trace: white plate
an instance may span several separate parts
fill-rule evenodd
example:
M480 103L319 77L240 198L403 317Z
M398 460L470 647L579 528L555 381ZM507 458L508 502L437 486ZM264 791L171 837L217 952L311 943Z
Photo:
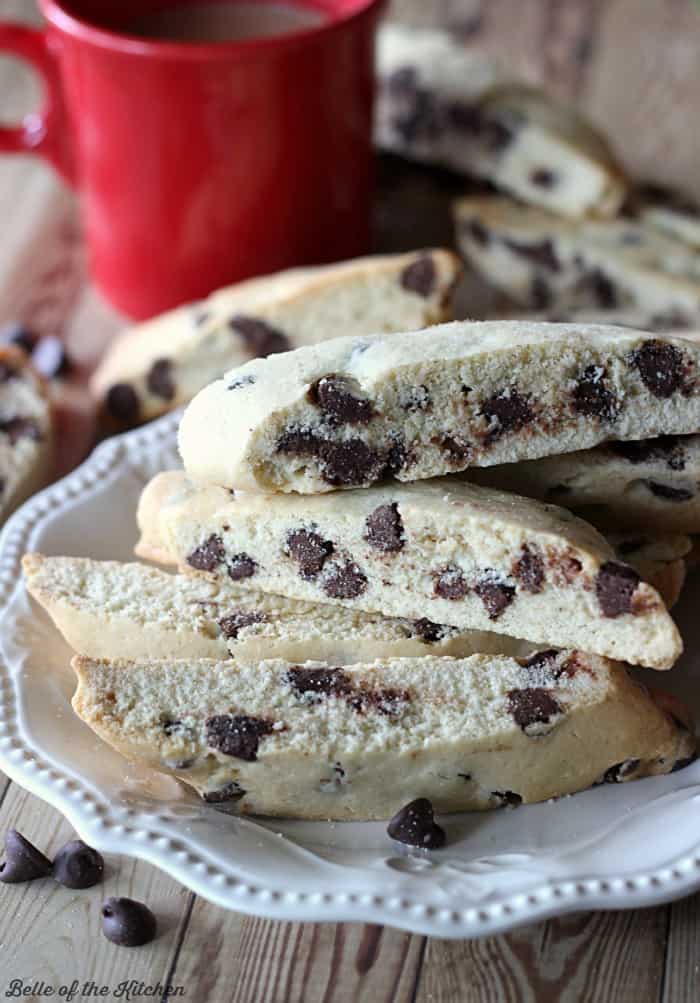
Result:
M136 535L134 513L140 488L156 471L176 465L175 434L177 414L102 445L82 467L26 504L7 524L0 539L0 766L11 778L58 808L86 841L104 851L143 858L157 865L197 893L226 908L288 920L364 920L440 936L474 936L500 931L524 922L576 909L642 906L684 895L700 887L700 762L670 776L621 785L607 785L553 803L445 818L447 848L433 854L401 848L387 837L384 824L256 821L228 816L207 805L174 780L128 764L75 717L69 707L74 683L69 665L70 651L42 611L30 602L21 582L20 557L27 550L129 560ZM673 672L663 676L663 684L700 710L700 639L692 611L698 586L688 588L677 614L690 652Z

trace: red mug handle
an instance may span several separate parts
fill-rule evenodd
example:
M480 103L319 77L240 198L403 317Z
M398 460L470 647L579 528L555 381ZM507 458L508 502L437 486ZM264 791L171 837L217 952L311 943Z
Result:
M20 24L0 23L0 51L26 59L42 75L45 91L44 103L39 111L28 113L18 126L0 127L0 152L14 153L37 153L47 158L70 184L75 184L74 160L67 129L67 120L57 62L50 48L50 42L46 33Z

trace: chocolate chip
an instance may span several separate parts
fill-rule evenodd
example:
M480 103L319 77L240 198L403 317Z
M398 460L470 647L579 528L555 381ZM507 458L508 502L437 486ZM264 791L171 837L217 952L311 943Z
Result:
M51 379L66 375L70 372L72 365L64 345L60 338L50 335L42 338L32 352L32 363L39 373L47 379Z
M404 710L405 706L412 698L409 691L389 688L381 689L365 689L356 694L349 697L348 703L357 713L364 714L371 710L378 712L389 717L396 717Z
M134 424L140 419L141 407L138 395L132 386L127 383L119 383L111 386L108 391L105 400L105 407L108 413L117 421L127 424Z
M552 302L552 292L546 280L540 276L535 276L532 280L530 288L530 299L534 307L539 310L545 310L549 308Z
M651 493L658 498L674 502L686 502L691 500L695 497L695 493L692 489L675 487L661 483L652 481L647 481L647 486Z
M299 563L299 575L306 580L312 580L320 573L328 556L334 552L334 546L332 542L324 539L317 533L310 530L300 529L289 532L286 537L285 552Z
M323 480L334 486L361 486L377 480L385 468L386 461L377 452L372 450L360 439L349 439L338 443L330 442L321 442L319 453L321 463Z
M260 739L273 732L273 723L267 719L238 715L223 714L210 717L205 721L207 743L211 747L227 755L251 762L256 761Z
M435 289L437 275L434 263L431 255L425 253L403 269L400 276L400 283L403 288L425 298L429 297Z
M512 563L512 573L525 591L534 594L541 592L545 577L543 560L539 553L528 545L523 543L519 558Z
M419 385L408 388L401 393L400 398L400 405L406 412L426 412L430 410L432 406L432 400L428 388L424 385Z
M451 600L458 600L464 598L470 590L461 570L457 565L449 565L433 573L434 581L434 593L441 598Z
M222 787L216 790L207 791L202 794L202 798L206 803L215 804L220 804L229 801L239 800L246 792L237 781L230 781Z
M608 449L633 464L638 464L654 459L659 459L665 461L670 469L680 471L685 470L685 452L682 441L678 436L667 435L656 438L636 441L629 441L611 442L606 445Z
M366 529L364 537L373 548L383 553L396 553L404 547L406 540L402 519L396 502L377 507L367 518L365 523Z
M10 419L0 420L0 431L8 436L12 445L24 437L35 441L41 441L42 434L38 424L34 419L19 417L15 417Z
M276 444L276 450L285 454L305 456L310 455L319 455L324 441L307 429L289 427L279 437Z
M240 314L233 317L230 323L231 328L242 336L248 350L255 356L266 356L286 351L291 347L288 337L282 332L258 318Z
M392 125L405 144L409 144L422 139L432 140L439 136L443 128L443 118L440 106L434 95L424 88L416 88L410 95L410 106L393 118Z
M173 379L173 364L171 360L167 358L160 358L152 364L147 375L147 388L150 393L167 401L173 400L175 394L175 387Z
M257 624L266 622L267 617L263 612L238 610L218 620L219 627L223 635L228 639L236 639L240 631L247 627Z
M104 860L100 853L79 839L68 841L59 851L53 862L53 877L60 883L68 888L79 889L92 887L102 880L104 869Z
M486 441L490 443L496 440L505 434L517 431L534 420L534 415L528 398L520 394L515 387L503 389L482 403L479 413L486 418L489 427Z
M422 618L415 621L409 622L414 632L418 634L422 641L428 644L437 643L446 636L457 632L455 628L446 625L435 623L426 618Z
M596 577L596 593L603 616L613 618L632 611L632 597L641 579L638 573L632 568L626 565L610 561L602 565Z
M341 599L353 599L364 593L367 587L367 578L356 563L347 560L343 563L335 563L330 565L322 581L322 589L329 597Z
M683 353L674 346L659 340L647 340L631 354L630 362L639 372L642 382L653 395L661 399L667 399L684 384L685 368L686 363Z
M446 453L451 466L463 467L467 465L473 450L472 445L464 440L449 435L441 438L434 437L431 442L439 447Z
M255 376L248 374L248 375L237 377L227 386L227 390L234 390L239 389L245 386L253 385L256 381Z
M129 947L141 946L152 941L156 934L156 918L150 909L143 903L124 897L109 897L104 902L101 909L102 919L102 932L106 938L117 945Z
M563 708L557 699L548 691L542 688L511 689L507 695L507 701L508 709L517 724L526 735L535 735L542 732L541 725L548 725L553 717L563 713Z
M390 821L387 827L387 832L391 838L405 844L428 849L439 849L444 845L446 837L443 829L435 823L432 803L426 798L419 798L412 801L400 809Z
M605 773L599 783L617 783L622 782L636 772L640 765L640 759L629 759L611 766Z
M603 309L614 309L619 307L618 293L614 281L607 276L602 270L595 268L585 273L578 281L576 285L576 290L593 299L595 303Z
M249 578L256 573L258 565L250 556L243 552L233 555L227 564L227 571L228 575L233 581L237 581Z
M479 220L473 219L467 221L462 225L461 229L479 245L485 247L489 245L491 238L488 230Z
M522 797L518 794L508 790L503 791L494 791L490 792L491 796L499 801L501 807L512 806L514 807L522 804Z
M544 649L522 659L517 659L519 665L523 668L530 670L536 670L549 669L556 660L560 653L555 649Z
M530 173L530 182L535 186L547 189L555 186L558 182L558 176L556 172L548 168L540 167L533 169Z
M0 866L0 883L20 883L48 876L52 870L52 862L15 829L9 829L5 837L5 860Z
M487 611L490 620L496 620L513 601L516 593L515 587L487 578L478 582L474 587L474 591L482 601Z
M19 323L13 323L3 326L0 330L0 344L13 345L20 348L28 354L32 353L38 341L38 335L25 326Z
M614 421L617 417L620 407L615 394L606 386L607 369L599 365L589 365L577 379L573 394L573 407L576 412L585 416L596 417L603 421Z
M389 476L395 476L409 464L414 458L412 452L408 450L404 442L396 436L387 449L383 475Z
M370 421L374 414L374 410L370 401L359 397L352 393L352 382L344 377L333 374L319 378L311 387L309 391L309 399L324 412L333 424L364 424Z
M222 539L219 535L213 534L208 537L206 541L189 554L186 559L187 563L195 569L210 572L214 571L217 566L225 560L225 550Z
M504 243L512 252L552 272L559 272L561 267L555 252L552 240L548 239L533 243L523 243L505 238Z
M286 678L293 691L299 696L310 696L314 698L328 697L333 696L338 697L348 694L353 688L352 681L345 671L339 668L316 668L292 667L287 671Z
M176 734L181 731L183 727L183 723L181 720L168 718L164 718L161 722L161 726L163 731L167 736L171 736L172 734Z

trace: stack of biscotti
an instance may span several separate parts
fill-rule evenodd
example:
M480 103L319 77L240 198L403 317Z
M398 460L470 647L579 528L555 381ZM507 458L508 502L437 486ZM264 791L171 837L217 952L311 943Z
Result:
M248 359L317 343L340 332L357 335L372 333L419 329L451 318L451 294L462 270L458 259L452 252L438 249L356 259L334 265L292 269L218 290L204 300L185 305L132 328L115 339L93 375L90 386L107 428L123 428L153 419L189 401L202 387Z
M185 470L160 474L145 487L139 507L139 556L178 568L175 575L141 565L30 556L24 560L28 586L78 653L75 710L101 737L128 756L183 779L209 801L245 812L342 819L387 817L412 798L428 797L437 811L487 808L560 796L603 781L618 782L677 769L694 755L694 730L687 713L669 698L639 686L623 663L669 670L682 651L682 641L660 593L645 577L678 564L689 544L683 534L619 533L608 539L567 509L470 481L471 473L597 447L611 439L625 443L694 433L700 422L699 346L617 328L499 322L450 324L412 333L337 339L246 364L200 392L184 414L179 435Z

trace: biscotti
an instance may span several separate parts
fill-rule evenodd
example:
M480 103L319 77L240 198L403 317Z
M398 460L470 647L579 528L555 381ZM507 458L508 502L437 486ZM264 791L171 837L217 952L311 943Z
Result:
M697 324L700 316L700 251L664 235L653 227L631 219L569 221L532 207L521 206L505 198L486 196L459 200L455 206L457 241L462 253L487 282L497 287L519 304L546 311L576 308L619 309L635 308L650 318L653 326L686 327Z
M410 620L423 618L462 629L490 630L548 646L575 648L656 668L669 668L681 652L681 637L657 593L629 566L618 561L612 547L593 528L564 509L459 481L440 479L422 483L377 487L349 493L310 496L231 494L217 487L190 488L183 473L159 474L143 491L138 514L145 541L156 538L158 552L167 551L175 563L243 582L264 591L308 601L332 603ZM148 548L141 543L137 553L148 558Z
M615 214L628 191L623 172L605 139L580 114L533 87L505 82L503 73L492 61L441 32L416 30L388 23L379 30L377 57L378 90L375 141L379 147L410 159L441 165L482 178L527 202L570 216Z
M0 346L0 523L22 502L47 483L50 473L52 436L52 414L46 383L34 369L24 352L11 346Z
M623 442L610 442L592 449L520 463L469 471L469 479L477 483L566 506L597 526L624 529L635 527L652 533L660 530L691 535L700 533L700 434L684 436L662 436L657 438Z
M119 424L128 425L151 419L189 400L199 390L231 368L254 356L263 356L323 340L339 331L358 334L421 328L451 317L450 295L462 269L456 256L447 250L428 250L399 255L362 258L336 265L286 271L219 290L205 300L179 308L133 328L114 340L93 376L90 388L108 417Z
M696 432L700 425L699 344L688 340L611 327L502 321L456 322L418 332L361 338L341 338L280 356L253 360L202 390L186 409L179 430L180 452L191 479L247 491L316 493L368 485L390 475L405 482L480 466L487 466L575 451L606 441Z
M72 703L77 714L104 740L130 759L179 777L212 803L231 806L242 813L324 819L385 819L414 797L427 796L440 813L546 800L604 782L617 782L671 771L687 763L696 745L684 712L672 704L655 700L618 665L583 654L545 651L520 661L505 657L391 659L344 669L313 661L298 665L280 660L247 663L207 660L114 662L73 659L79 685Z

